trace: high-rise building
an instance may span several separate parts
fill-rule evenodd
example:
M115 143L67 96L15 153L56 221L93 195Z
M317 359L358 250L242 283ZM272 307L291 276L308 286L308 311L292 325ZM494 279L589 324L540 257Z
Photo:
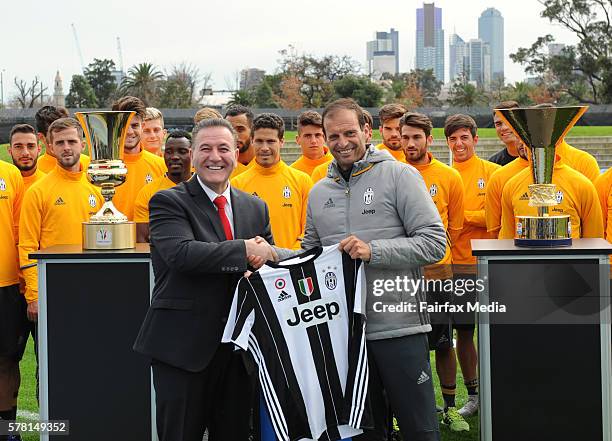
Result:
M389 73L393 75L399 73L399 41L398 32L392 27L389 32L376 32L374 40L367 42L366 48L367 70L371 78L380 79L383 73Z
M478 21L478 38L490 46L490 62L491 66L490 71L486 74L491 76L491 79L504 78L504 20L501 12L494 8L487 8L481 15Z
M467 46L464 40L458 34L452 34L450 38L449 47L449 78L451 82L462 77L466 71L466 66Z
M476 84L487 89L491 82L491 59L490 46L481 39L471 39L466 45L466 52L465 67L468 79L470 81L477 83Z
M52 100L52 104L55 106L59 106L64 107L65 105L65 96L63 90L63 83L59 71L57 71L56 76L54 82L54 92Z
M258 86L263 80L265 75L265 70L258 69L254 68L249 68L241 70L240 75L240 90L246 90L251 89Z
M416 10L417 27L416 36L416 68L425 70L429 69L433 69L435 77L440 81L445 82L444 45L445 45L444 32L442 28L442 9L435 7L435 3L424 3L422 8Z

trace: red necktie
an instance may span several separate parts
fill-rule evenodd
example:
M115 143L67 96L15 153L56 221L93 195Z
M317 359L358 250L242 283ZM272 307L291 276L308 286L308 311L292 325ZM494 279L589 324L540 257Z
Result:
M233 236L229 220L225 211L225 207L227 203L227 199L222 195L215 198L214 203L218 209L218 213L224 230L225 234L227 240L233 240Z

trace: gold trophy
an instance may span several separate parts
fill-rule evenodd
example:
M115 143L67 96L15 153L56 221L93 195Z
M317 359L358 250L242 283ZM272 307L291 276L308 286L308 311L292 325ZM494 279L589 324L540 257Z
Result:
M571 224L569 215L549 215L549 208L558 204L556 187L552 182L556 147L585 112L588 106L572 106L567 107L495 109L497 113L513 131L516 135L530 150L530 159L534 184L529 185L529 206L537 207L538 215L534 216L520 215L516 217L514 245L524 247L545 247L570 246L572 242L571 235Z
M124 144L130 121L136 112L112 111L99 111L95 112L77 112L75 115L83 128L91 159L87 172L88 181L101 188L101 193L105 201L101 209L86 222L82 223L83 249L110 250L135 248L136 227L134 222L128 221L127 217L113 205L112 200L115 193L115 187L124 183L127 175L127 169L122 160L124 153Z

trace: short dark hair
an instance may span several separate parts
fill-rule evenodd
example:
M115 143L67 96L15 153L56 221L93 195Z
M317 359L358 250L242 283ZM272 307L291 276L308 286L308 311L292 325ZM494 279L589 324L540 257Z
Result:
M369 125L370 129L373 129L373 124L374 124L372 116L369 111L365 110L367 109L362 109L362 112L364 116L365 122L366 123Z
M223 118L227 118L227 116L238 116L243 114L246 115L249 125L252 126L254 118L253 112L247 107L239 104L235 104L228 107Z
M309 110L304 112L299 115L297 123L298 129L298 133L301 131L302 127L310 125L315 126L322 129L322 119L321 115L317 112L312 110Z
M47 138L51 144L53 141L53 133L62 131L68 129L73 128L77 129L78 134L81 139L83 138L83 129L80 123L75 119L70 117L58 119L52 122L48 129Z
M192 139L192 134L187 131L180 129L174 129L169 131L166 141L170 139L175 139L186 138L189 142L191 145Z
M112 111L133 111L144 121L146 118L146 107L143 101L139 98L132 96L124 96L113 102L112 107Z
M496 114L495 109L507 109L520 108L520 106L517 101L511 100L507 100L505 101L499 102L498 104L494 106L493 115L495 116Z
M191 138L193 142L200 131L208 128L219 127L225 128L230 131L232 135L234 143L234 149L237 145L237 133L231 124L227 120L220 118L208 118L200 121L195 125L192 131Z
M65 118L69 116L69 114L66 108L60 106L56 107L56 106L47 105L42 107L36 112L35 117L36 131L46 136L50 125L56 120L61 118Z
M433 124L430 118L424 114L413 112L406 112L400 119L400 131L405 126L415 127L424 131L426 137L430 136L433 129Z
M27 124L15 124L11 129L9 135L9 144L12 143L12 139L15 134L19 133L28 134L32 134L36 137L37 132L36 131L31 125Z
M477 133L477 125L475 121L471 116L463 114L456 114L448 117L445 122L444 128L444 132L446 139L456 131L460 129L468 129L473 137L475 137Z
M364 128L366 122L363 110L356 101L351 98L340 98L328 104L325 108L322 114L323 130L325 134L324 122L326 117L331 114L339 110L349 110L354 112L357 118L360 129Z
M379 111L379 118L382 123L390 119L401 118L408 110L404 105L397 103L393 103L382 106Z
M278 136L279 139L283 139L284 135L285 128L283 119L279 116L275 114L271 113L261 113L254 118L251 133L251 137L254 137L255 131L259 129L272 129L277 130Z

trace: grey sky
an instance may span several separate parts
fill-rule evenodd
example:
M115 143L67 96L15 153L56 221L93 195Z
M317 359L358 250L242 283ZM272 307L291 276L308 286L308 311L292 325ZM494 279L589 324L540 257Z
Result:
M125 68L144 61L152 62L164 68L183 61L190 62L204 72L212 72L214 89L225 89L239 70L245 67L256 67L271 71L275 68L279 50L292 43L298 50L320 55L328 54L349 55L365 63L365 41L372 39L375 30L398 29L400 38L400 69L405 72L414 66L415 46L415 10L424 2L412 0L373 2L338 0L311 0L307 2L232 0L147 0L93 0L81 1L3 0L3 37L0 42L0 70L4 69L4 91L5 103L15 92L13 77L29 80L38 75L51 90L56 70L60 71L64 81L64 93L68 92L71 76L81 70L70 24L75 23L86 65L95 58L118 59L116 37L121 38ZM446 42L454 30L465 40L477 37L477 20L483 10L492 6L500 10L505 20L505 68L508 81L519 81L525 77L521 66L514 65L507 55L519 47L531 45L541 34L552 33L558 42L575 43L575 36L539 17L542 7L537 0L473 0L467 1L437 0L435 5L443 8L443 22Z

